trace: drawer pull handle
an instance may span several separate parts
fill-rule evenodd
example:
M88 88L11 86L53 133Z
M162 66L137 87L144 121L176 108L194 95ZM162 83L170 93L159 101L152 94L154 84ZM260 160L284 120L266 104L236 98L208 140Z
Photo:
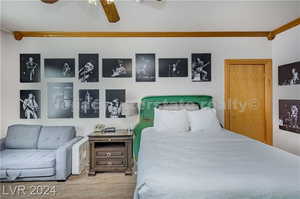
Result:
M111 153L109 152L107 152L106 155L107 157L111 157Z
M107 140L110 142L113 140L110 138Z
M107 165L112 165L112 162L108 161L110 162L107 162Z

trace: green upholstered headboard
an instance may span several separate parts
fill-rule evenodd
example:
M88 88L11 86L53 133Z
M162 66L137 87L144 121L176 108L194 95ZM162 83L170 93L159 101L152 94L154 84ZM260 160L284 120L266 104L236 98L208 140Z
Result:
M140 146L141 133L144 128L151 127L153 126L154 112L154 108L162 104L171 104L176 103L181 104L185 104L189 103L198 104L200 108L207 107L213 107L212 97L210 96L199 95L183 96L177 95L179 96L151 96L142 98L141 102L140 111L140 117L139 122L134 129L134 142L133 146L134 154L135 159L137 159Z

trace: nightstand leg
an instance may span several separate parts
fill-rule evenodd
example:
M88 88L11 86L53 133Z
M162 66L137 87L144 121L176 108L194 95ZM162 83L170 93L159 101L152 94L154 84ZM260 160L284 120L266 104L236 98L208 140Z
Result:
M129 169L125 171L125 175L130 175L131 177L132 173L132 169Z
M96 174L96 172L94 171L89 171L88 176L95 176Z

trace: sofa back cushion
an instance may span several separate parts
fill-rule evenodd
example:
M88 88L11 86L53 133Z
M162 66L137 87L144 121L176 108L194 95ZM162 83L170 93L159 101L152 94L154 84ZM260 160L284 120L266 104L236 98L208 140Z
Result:
M48 149L53 150L58 148L75 137L76 133L76 131L74 127L70 126L45 126L43 127L42 127L40 135L38 141L38 149Z
M37 143L41 129L41 125L13 125L8 127L6 140L5 141L5 145L7 149L36 149L37 147Z

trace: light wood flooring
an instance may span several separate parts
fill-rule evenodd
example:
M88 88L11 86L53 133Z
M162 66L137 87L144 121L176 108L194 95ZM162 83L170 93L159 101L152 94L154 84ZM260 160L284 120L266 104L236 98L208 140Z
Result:
M126 176L122 173L99 173L95 176L88 176L86 171L79 176L72 176L65 182L28 182L6 183L0 183L0 199L14 199L23 198L30 199L41 198L45 199L49 198L54 199L132 199L134 190L136 183L136 175ZM56 192L55 197L53 193L49 193L49 195L33 195L29 193L38 185L45 186L51 185L49 186L51 187L55 186ZM11 194L19 186L25 186L25 196L22 192Z

